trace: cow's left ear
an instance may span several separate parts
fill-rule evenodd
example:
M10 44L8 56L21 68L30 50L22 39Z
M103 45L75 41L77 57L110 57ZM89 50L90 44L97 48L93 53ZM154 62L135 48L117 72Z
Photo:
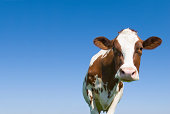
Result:
M106 38L106 37L100 36L102 37L98 37L93 40L95 41L93 41L96 46L104 50L106 50L112 48L112 41Z
M146 49L153 49L159 46L162 42L162 41L159 37L153 36L151 37L150 37L144 41L143 42L143 48Z

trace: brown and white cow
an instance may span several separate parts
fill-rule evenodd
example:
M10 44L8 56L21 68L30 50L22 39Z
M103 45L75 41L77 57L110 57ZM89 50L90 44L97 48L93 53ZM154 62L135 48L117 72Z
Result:
M128 28L123 30L122 30L116 38L112 40L108 40L107 38L103 37L98 37L94 40L94 44L101 49L97 54L92 57L88 71L83 84L83 94L86 101L89 105L91 114L100 114L101 111L105 111L109 114L114 114L116 106L119 101L120 100L123 93L123 82L129 82L137 80L139 80L139 71L140 61L142 53L142 49L153 49L157 47L161 44L162 40L160 38L153 36L144 41L139 38L136 31L135 31Z

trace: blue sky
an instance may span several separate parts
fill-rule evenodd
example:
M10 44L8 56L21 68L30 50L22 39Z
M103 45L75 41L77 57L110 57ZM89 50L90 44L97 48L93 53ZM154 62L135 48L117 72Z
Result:
M116 114L170 114L170 98L170 76L168 72L170 68L170 44L170 28L170 1L166 0L82 0L43 1L33 0L1 0L0 3L0 114L88 114L89 110L88 106L85 102L82 95L82 85L84 77L87 71L90 60L93 55L99 51L99 49L93 45L93 39L98 36L104 36L110 39L116 38L119 30L130 27L138 31L138 35L144 40L151 36L157 36L162 38L163 42L161 46L154 50L147 50L143 52L140 70L140 80L135 82L125 84L124 94L116 110Z

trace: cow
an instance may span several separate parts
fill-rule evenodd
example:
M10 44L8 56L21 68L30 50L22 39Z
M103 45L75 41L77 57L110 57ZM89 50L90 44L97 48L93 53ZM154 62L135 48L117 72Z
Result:
M136 31L128 28L119 32L118 36L112 40L110 40L105 37L101 36L94 39L94 44L101 49L97 54L93 56L90 62L89 68L84 80L83 85L83 94L84 98L88 105L89 105L91 114L100 114L101 111L105 112L108 114L114 114L116 106L122 97L124 85L123 82L129 82L139 80L139 71L140 61L143 49L151 50L159 46L162 42L162 41L159 37L153 36L145 40L141 40Z

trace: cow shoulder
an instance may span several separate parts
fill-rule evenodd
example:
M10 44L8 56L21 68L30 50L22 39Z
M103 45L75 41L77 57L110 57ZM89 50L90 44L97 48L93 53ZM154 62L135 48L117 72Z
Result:
M97 54L92 57L88 71L87 78L87 84L95 85L94 84L96 79L96 75L99 79L100 77L104 83L108 82L110 79L111 76L112 78L115 73L115 71L113 69L114 65L113 64L113 59L114 55L112 50L110 49L108 50L102 50L97 53Z
M101 62L102 58L101 57L103 55L100 55L100 56L99 55L97 59L96 57L94 62L93 60L93 64L89 66L88 72L87 75L87 85L90 84L94 86L94 84L96 80L96 76L101 78L102 77L102 73L101 68L102 68L101 64L102 66Z

